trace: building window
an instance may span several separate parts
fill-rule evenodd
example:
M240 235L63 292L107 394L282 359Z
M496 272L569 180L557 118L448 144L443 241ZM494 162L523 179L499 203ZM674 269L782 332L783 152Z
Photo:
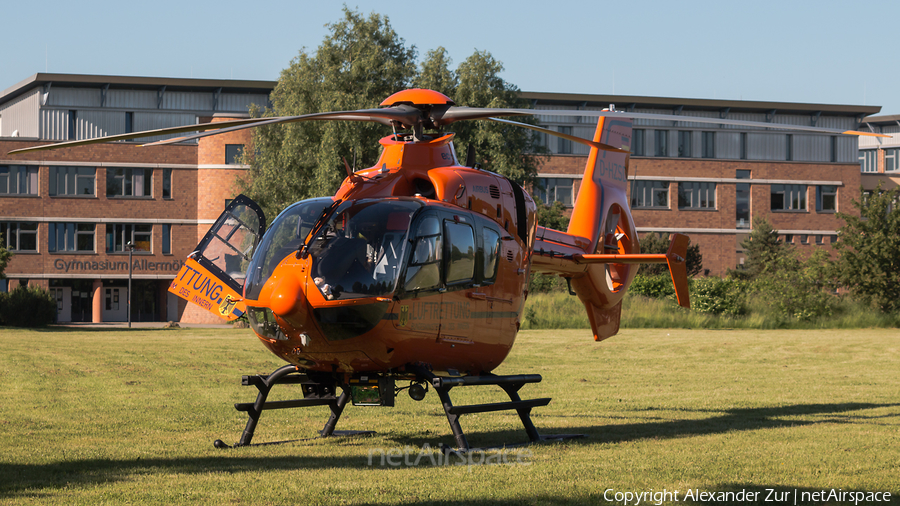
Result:
M900 171L900 148L890 148L884 150L884 172L891 172Z
M89 167L62 167L52 166L49 171L49 196L95 196L95 168Z
M133 133L134 131L133 121L134 117L134 112L125 112L125 133Z
M708 182L682 182L678 184L678 204L680 209L715 209L715 201L716 183Z
M163 224L162 227L162 247L161 245L162 254L166 255L171 254L171 224Z
M818 234L815 237L815 243L818 245L823 245L824 243L824 235Z
M557 154L572 154L572 141L561 137L557 137ZM572 130L573 130L571 126L558 126L558 132L568 135L572 135Z
M771 185L771 211L804 211L807 209L806 204L807 185Z
M655 156L662 157L668 156L667 146L668 130L654 130L655 152Z
M552 205L553 202L558 201L570 208L573 204L573 179L567 178L538 178L535 187L534 195L546 205Z
M715 158L715 132L709 131L701 132L701 158Z
M151 253L151 247L152 225L148 224L106 224L106 253L128 253L127 243L130 242L134 245L134 252Z
M872 173L877 172L877 150L859 150L859 157L861 172L866 173Z
M678 157L692 157L692 132L688 131L678 131Z
M67 140L76 140L77 136L77 110L69 110L68 123Z
M240 164L239 159L242 153L244 146L243 144L226 144L225 149L225 163L230 165L233 164Z
M645 156L645 129L634 129L632 135L632 154L635 156Z
M817 212L836 212L837 194L837 186L831 185L816 186L817 200L816 208Z
M740 133L740 159L744 160L748 159L748 133Z
M38 167L10 165L0 165L0 195L37 195L38 191Z
M107 197L151 197L152 169L136 168L111 168L107 170Z
M51 252L95 252L95 225L87 223L50 223L48 234L48 250Z
M785 150L786 156L785 161L793 161L793 134L786 134L786 141Z
M806 234L801 234L800 237L800 244L808 244L808 237L810 237Z
M833 164L838 161L837 138L837 136L830 136L830 160Z
M13 252L37 252L37 234L38 224L26 222L0 222L0 245Z
M665 181L654 181L634 180L631 186L631 208L655 208L660 209L669 207L668 197L669 183Z
M163 169L162 195L163 199L172 199L172 169Z

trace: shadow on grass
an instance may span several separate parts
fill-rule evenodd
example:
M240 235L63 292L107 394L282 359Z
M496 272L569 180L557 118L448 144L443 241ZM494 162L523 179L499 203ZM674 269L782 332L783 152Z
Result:
M183 474L255 472L262 471L291 471L301 469L327 469L342 468L360 470L377 464L377 457L373 460L366 456L340 457L314 457L292 456L269 457L241 456L237 450L223 450L220 455L205 457L139 459L133 460L98 459L36 464L0 464L0 497L37 497L47 490L72 486L88 486L124 480L135 474L156 473ZM806 404L774 407L735 409L724 414L703 419L680 420L600 426L572 427L557 429L537 428L544 435L560 432L585 434L588 438L570 440L570 444L616 443L653 438L674 438L723 433L735 431L790 427L827 423L857 423L878 418L850 412L900 406L896 404L844 403L840 404ZM519 443L528 441L523 429L466 433L472 446L496 446L505 443ZM452 436L386 437L400 446L423 447L426 443L433 448L441 442L455 446ZM596 504L605 502L601 494L578 498L529 498L520 504ZM434 503L430 500L427 504L475 505L517 504L506 499L500 502L490 500ZM728 484L715 489L721 491L766 490L755 485ZM786 420L780 418L806 416L812 419ZM717 504L729 504L728 501L708 501ZM411 501L410 506L427 503ZM758 504L754 502L737 501L743 504ZM789 492L795 489L776 489ZM802 489L810 493L818 491ZM465 416L462 421L465 431Z
M618 443L646 439L666 439L724 433L738 431L804 426L825 423L857 423L891 416L867 416L850 412L900 406L900 404L845 403L841 404L806 404L770 407L732 409L723 414L706 418L644 422L599 426L566 427L549 429L541 427L540 420L553 418L552 414L546 417L532 417L541 435L551 435L555 433L584 434L585 438L569 440L573 444L596 443ZM505 444L518 444L528 441L524 429L480 432L466 432L471 446L497 446ZM391 439L402 445L421 446L427 443L433 446L437 443L434 437L399 437ZM451 438L440 438L441 443L456 445ZM466 420L464 416L459 420L465 432ZM662 411L655 408L647 408L643 411L653 412ZM702 410L678 410L690 412L705 412ZM816 417L807 419L797 419L796 417ZM900 413L892 416L900 417ZM786 416L794 419L786 420Z

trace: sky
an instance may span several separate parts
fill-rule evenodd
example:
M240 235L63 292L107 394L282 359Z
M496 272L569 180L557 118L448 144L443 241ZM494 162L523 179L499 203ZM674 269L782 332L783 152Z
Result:
M348 8L387 15L394 30L423 57L428 50L443 46L457 65L477 50L486 50L505 65L502 77L524 91L883 106L879 114L900 114L900 69L891 25L900 17L900 1L853 2L824 0L682 1L624 1L556 0L538 3L458 0L451 2L393 2L347 1ZM343 3L324 1L159 0L148 2L46 0L40 3L2 0L3 26L0 32L0 91L9 88L38 72L163 77L257 80L274 80L300 51L314 52L328 32L326 25L341 20Z

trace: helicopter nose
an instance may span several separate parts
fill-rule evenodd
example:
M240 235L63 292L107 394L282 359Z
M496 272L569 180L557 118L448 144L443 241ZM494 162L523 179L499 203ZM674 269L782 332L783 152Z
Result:
M269 307L275 314L283 318L288 315L298 310L302 304L303 295L299 277L288 274L280 276L275 283L270 296Z

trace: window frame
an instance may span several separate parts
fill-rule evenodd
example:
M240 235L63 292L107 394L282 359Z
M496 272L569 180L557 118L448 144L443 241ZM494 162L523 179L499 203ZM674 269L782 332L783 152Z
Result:
M711 159L715 158L715 131L701 131L701 158Z
M239 165L241 164L237 161L241 156L245 147L245 144L225 144L225 165Z
M678 130L678 152L677 156L680 158L693 158L692 145L692 139L693 131Z
M808 189L808 185L790 184L774 184L770 186L770 212L808 212L808 204L807 199ZM773 204L775 195L781 195L783 208L775 208ZM795 197L798 199L797 203L802 205L795 207Z
M68 222L50 222L48 228L48 252L60 254L87 253L96 253L96 223ZM82 238L90 236L91 249L80 249ZM63 243L62 248L59 247L59 238L63 239Z
M681 210L716 210L716 198L717 184L714 182L678 182L678 208ZM710 190L712 194L712 198L710 198ZM706 199L702 200L705 195Z
M0 245L7 249L7 250L16 254L39 253L39 245L38 238L39 224L36 222L5 221L0 223ZM33 236L34 249L21 249L22 240L24 236ZM32 229L22 229L23 225L35 227Z
M668 146L668 130L654 130L654 156L659 157L667 157L668 155L667 144Z
M152 254L153 239L152 241L153 229L153 224L115 223L107 223L105 227L106 246L105 253L111 255L128 254L129 252L125 245L130 241L135 247L133 253L137 255L147 255ZM143 243L147 242L147 249L138 249L139 242ZM138 235L146 237L146 241L138 241ZM117 244L121 244L121 249L117 249ZM142 230L137 230L139 226ZM116 239L122 239L118 242Z
M111 167L106 169L106 197L112 199L153 199L152 189L153 191L153 168L131 167ZM137 186L135 183L135 179L137 175L137 171L141 171L141 185L142 195L134 195ZM116 180L121 180L115 184L119 185L120 193L117 194L111 193L112 181Z
M50 197L77 198L97 198L96 177L96 167L74 166L50 166L48 172L49 176L48 187ZM83 180L88 180L91 193L87 194L78 193L79 187L79 182ZM61 176L63 179L63 185L66 188L62 194L59 190ZM68 191L70 185L74 193ZM90 175L81 173L91 171ZM60 174L61 170L65 170L65 174Z
M549 206L558 201L562 202L565 207L570 208L574 207L574 180L570 178L544 177L536 179L534 187L534 196L546 205ZM559 198L560 193L559 189L563 189L563 195L565 192L565 188L568 188L568 199L563 198ZM558 184L561 180L564 184L562 185Z
M836 213L838 205L838 189L837 185L816 185L816 213ZM825 197L833 197L833 207L829 209L825 209L823 201ZM826 189L832 189L826 193Z
M877 161L878 157L878 149L860 149L859 152L860 169L861 173L877 173L878 171Z
M5 169L5 174L0 175L0 179L4 182L2 187L0 187L0 196L17 197L38 197L40 184L39 177L39 167L31 165L12 165L4 164L0 166L0 170Z
M670 209L671 202L670 199L670 182L659 180L632 180L630 204L632 209ZM657 200L657 195L664 191L666 203L665 206L654 204ZM650 205L643 204L648 198L650 202Z

